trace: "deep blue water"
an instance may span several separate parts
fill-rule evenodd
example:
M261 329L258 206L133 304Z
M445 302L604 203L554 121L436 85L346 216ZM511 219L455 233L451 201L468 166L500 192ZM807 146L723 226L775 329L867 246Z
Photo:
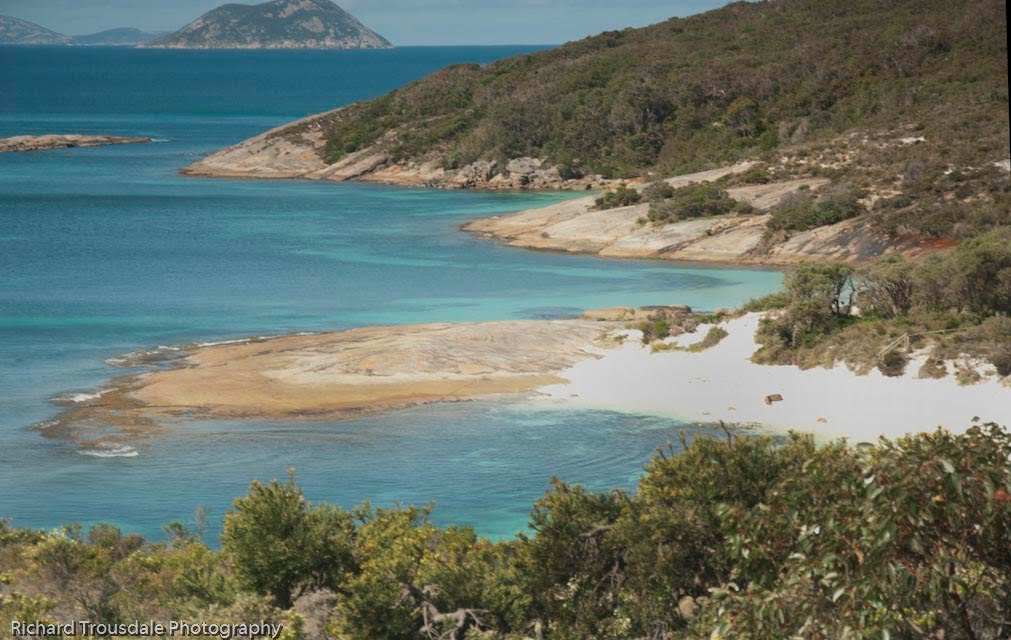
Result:
M734 305L778 288L782 277L770 271L694 267L530 252L509 248L456 231L468 219L554 202L567 195L430 191L362 185L185 179L176 172L195 158L297 117L384 93L452 62L487 62L531 47L410 48L361 52L198 52L44 48L0 48L0 136L50 131L154 136L155 144L0 155L0 515L22 526L53 527L63 523L109 521L156 538L162 525L207 506L214 525L251 480L281 477L293 466L309 497L349 506L366 498L377 504L436 501L436 521L473 525L482 534L504 537L523 527L531 503L542 494L551 475L597 488L632 486L655 447L675 437L684 426L666 418L529 406L521 402L472 402L432 406L347 422L206 422L179 424L158 438L138 443L136 457L97 457L27 428L59 412L49 399L68 392L88 391L122 372L104 360L137 349L242 336L336 329L379 323L559 317L597 306L681 303L704 309Z

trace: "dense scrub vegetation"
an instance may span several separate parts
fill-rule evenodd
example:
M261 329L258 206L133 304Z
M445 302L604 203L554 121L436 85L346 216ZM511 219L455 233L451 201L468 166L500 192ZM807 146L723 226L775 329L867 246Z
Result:
M634 205L640 203L644 196L637 190L623 186L614 190L605 192L599 197L595 199L594 208L598 210L605 210Z
M762 321L757 337L763 346L753 357L759 363L794 363L803 366L830 365L841 359L860 372L876 366L889 375L903 373L909 355L919 349L930 349L931 357L919 374L926 376L944 375L941 360L960 359L965 362L956 373L968 383L977 377L972 359L988 363L1003 377L1011 373L1011 228L1003 227L966 241L947 254L915 262L894 255L884 258L875 264L859 270L842 264L823 263L802 265L787 278L785 291L748 304L748 310L776 310Z
M727 162L785 145L830 138L855 129L888 130L916 126L915 134L948 146L941 161L952 161L965 154L997 160L1007 157L1007 104L1006 11L1002 3L980 0L961 3L926 0L832 2L823 0L780 0L776 2L740 2L704 14L671 20L645 28L608 32L547 51L513 57L484 66L457 64L382 97L341 111L329 121L328 159L332 161L347 153L381 141L396 159L416 160L433 155L461 166L479 159L500 160L524 156L544 157L565 175L600 174L610 177L632 177L652 172L661 176ZM935 171L930 167L917 172L921 176Z
M751 213L751 206L731 198L721 182L689 185L675 189L665 185L648 187L644 194L649 196L650 204L648 219L655 224L660 225L687 219L720 215L731 213Z
M859 201L858 195L836 189L816 196L807 191L802 190L788 195L772 210L770 219L766 227L767 236L773 236L780 231L801 231L837 223L860 215L866 211Z
M186 618L218 623L264 620L285 625L284 640L481 638L624 639L943 638L947 640L995 640L1011 634L1011 434L996 425L977 425L958 437L942 431L854 447L840 442L817 448L809 437L697 439L677 451L663 448L647 466L636 492L594 493L558 480L532 508L529 533L496 544L465 528L434 526L429 507L374 508L366 504L350 511L307 501L294 481L254 484L226 516L221 551L210 550L199 538L199 530L173 523L167 543L153 543L102 524L84 534L77 526L51 532L16 529L0 522L0 622L6 630L11 620L68 620L84 618L108 622Z

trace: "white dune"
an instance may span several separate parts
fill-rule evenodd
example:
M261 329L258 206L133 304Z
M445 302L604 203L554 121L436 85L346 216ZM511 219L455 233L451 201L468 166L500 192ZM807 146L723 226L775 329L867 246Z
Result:
M854 441L874 441L879 436L895 437L942 426L953 432L966 431L975 417L1011 426L1011 389L992 376L972 386L960 386L952 374L942 379L917 379L914 365L902 377L886 377L876 370L867 375L856 375L843 366L802 370L795 366L756 365L748 359L757 348L753 337L761 314L749 314L723 324L729 335L713 348L697 353L679 351L654 353L639 343L637 331L620 348L600 351L600 359L580 362L561 374L570 384L548 386L539 390L549 398L588 407L673 416L683 420L737 423L758 423L773 430L814 432L821 440L844 436ZM781 394L784 400L766 405L765 395ZM698 339L705 333L705 326L683 338Z

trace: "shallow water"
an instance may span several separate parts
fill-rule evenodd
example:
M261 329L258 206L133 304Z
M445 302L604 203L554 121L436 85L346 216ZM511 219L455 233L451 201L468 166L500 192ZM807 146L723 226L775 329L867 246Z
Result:
M133 350L183 343L376 324L559 317L603 306L684 303L702 309L731 306L778 288L782 276L772 271L695 267L528 252L504 247L456 230L466 220L546 204L571 195L432 191L359 185L179 178L178 169L198 157L294 118L383 93L450 62L484 62L531 48L455 47L363 52L185 52L108 49L0 48L0 136L49 131L154 136L153 144L0 155L0 514L23 526L51 527L68 522L109 521L156 538L162 525L206 505L213 525L250 480L280 477L293 465L310 498L349 505L368 498L377 504L437 501L436 520L473 525L484 535L507 536L522 527L532 501L542 494L552 474L599 488L632 485L652 451L686 427L669 419L503 402L472 402L431 406L348 422L206 422L181 424L130 449L81 451L25 428L59 413L52 397L93 392L104 381L123 372L104 361Z

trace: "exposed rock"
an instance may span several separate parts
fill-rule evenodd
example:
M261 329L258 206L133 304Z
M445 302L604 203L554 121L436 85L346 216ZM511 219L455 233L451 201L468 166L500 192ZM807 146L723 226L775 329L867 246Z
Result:
M80 147L90 147L125 144L137 144L151 142L151 138L141 137L123 137L103 135L52 134L33 136L28 135L5 138L0 138L0 152L21 152Z
M830 183L825 178L807 178L763 184L732 187L727 190L732 198L749 204L759 213L748 215L730 215L691 219L659 226L640 223L648 214L648 203L600 211L594 208L595 196L565 201L551 206L467 223L462 228L519 247L590 254L619 258L652 258L740 264L794 264L809 260L831 260L859 264L889 253L899 253L908 257L925 255L950 246L942 241L925 241L886 237L861 218L797 233L777 244L769 245L762 239L770 215L761 213L776 204L784 195L804 189L816 191ZM676 188L696 183L716 180L730 174L746 171L754 165L746 162L722 168L674 177L665 181Z
M266 418L339 418L432 402L458 400L482 396L528 392L542 386L565 382L560 373L581 361L597 357L598 340L621 325L581 320L555 320L417 325L393 327L367 327L333 333L293 335L216 345L183 347L174 367L112 381L98 402L76 406L46 426L46 435L83 442L99 437L106 443L148 436L161 417ZM94 424L107 425L119 434L94 433Z
M625 307L614 307L602 309L588 310L581 315L581 319L600 321L618 321L651 320L657 318L673 319L689 315L693 312L690 306L684 305L654 305L635 308Z
M510 160L506 166L506 170L511 174L526 175L533 174L542 167L542 160L530 157L522 157Z
M367 151L347 156L339 162L322 169L305 176L312 179L323 179L337 181L344 181L356 179L366 174L370 173L387 164L390 157L384 153L371 154Z
M497 162L493 160L489 161L484 161L478 160L460 169L449 180L449 184L455 187L462 188L471 188L488 182L495 174Z
M597 321L628 321L635 318L635 310L629 307L614 307L605 309L587 310L581 316L582 319Z
M690 596L684 596L678 603L678 610L682 618L687 621L691 621L697 616L699 608L700 608L695 599Z
M692 313L691 307L687 305L653 305L640 307L636 311L636 317L644 319L650 319L660 317L674 317L688 315Z

